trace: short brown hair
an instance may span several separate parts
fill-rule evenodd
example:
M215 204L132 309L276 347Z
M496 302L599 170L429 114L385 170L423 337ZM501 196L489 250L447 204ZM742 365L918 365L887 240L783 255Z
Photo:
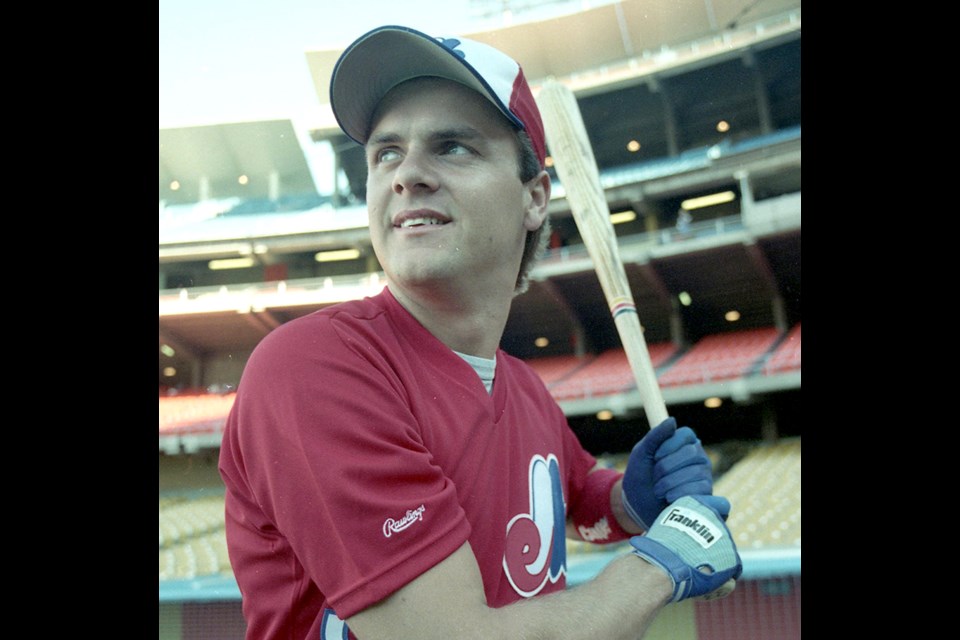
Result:
M514 292L516 296L527 290L529 283L529 274L536 262L542 255L546 247L550 232L550 219L548 214L538 229L527 233L524 250ZM518 160L520 180L525 183L537 177L542 169L538 158L528 135L520 129L517 134L519 150Z

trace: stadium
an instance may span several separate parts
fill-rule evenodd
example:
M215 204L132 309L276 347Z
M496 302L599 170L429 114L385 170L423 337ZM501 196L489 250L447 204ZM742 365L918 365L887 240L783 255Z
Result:
M800 284L801 114L801 10L799 0L622 0L463 36L494 45L520 61L535 93L550 78L573 89L586 126L652 364L670 415L695 428L714 464L716 490L734 505L728 524L743 557L744 572L733 595L713 602L687 601L665 608L646 637L652 640L783 640L800 638L800 569L801 307ZM249 121L159 130L159 637L163 639L243 638L241 599L227 556L223 519L223 485L216 468L221 435L246 359L262 338L284 323L335 303L378 293L385 283L366 230L364 152L337 128L328 104L330 74L340 49L305 51L323 121L304 133L290 120ZM601 287L556 173L550 169L554 184L550 210L553 232L547 251L532 273L529 289L515 299L501 347L533 366L560 405L585 448L609 465L621 469L632 446L649 428L633 375ZM568 586L590 580L620 549L568 541ZM319 190L304 145L317 145L333 157L333 190Z

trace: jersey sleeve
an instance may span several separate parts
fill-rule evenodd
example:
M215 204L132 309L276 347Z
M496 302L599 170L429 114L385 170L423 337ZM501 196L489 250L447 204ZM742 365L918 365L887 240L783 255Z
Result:
M336 327L333 319L320 315L314 323L297 323L298 333L277 330L264 340L248 361L232 416L249 490L263 515L263 521L254 525L281 530L299 563L343 620L387 596L449 555L467 540L471 529L457 499L455 487L431 458L395 366L381 349L372 348L368 341Z

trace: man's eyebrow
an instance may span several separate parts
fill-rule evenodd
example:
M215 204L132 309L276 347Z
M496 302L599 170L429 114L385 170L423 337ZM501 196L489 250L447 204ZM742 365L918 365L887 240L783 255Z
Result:
M451 128L434 131L428 138L434 140L461 139L475 139L481 137L481 132L472 127L466 126L462 127Z
M437 141L455 139L461 139L465 140L476 139L482 136L481 132L473 127L467 126L462 127L458 127L439 129L432 132L427 136L429 141ZM393 144L403 140L399 134L390 132L383 132L370 137L367 144L381 145L386 144Z
M393 133L382 133L369 137L366 144L373 144L377 145L397 143L400 139L400 135Z

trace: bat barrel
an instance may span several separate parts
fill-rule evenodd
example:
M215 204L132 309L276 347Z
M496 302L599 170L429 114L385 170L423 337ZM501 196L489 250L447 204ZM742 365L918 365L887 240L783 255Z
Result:
M565 190L567 199L582 239L592 260L634 376L644 409L651 427L663 421L668 415L650 358L628 280L619 252L616 238L589 138L574 93L559 82L547 81L537 96L548 143L558 177Z

